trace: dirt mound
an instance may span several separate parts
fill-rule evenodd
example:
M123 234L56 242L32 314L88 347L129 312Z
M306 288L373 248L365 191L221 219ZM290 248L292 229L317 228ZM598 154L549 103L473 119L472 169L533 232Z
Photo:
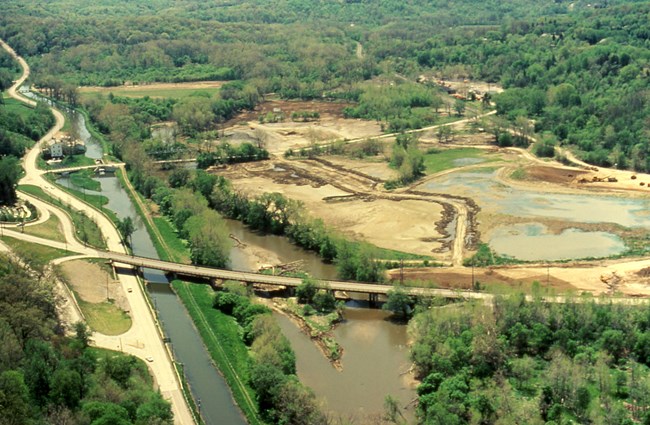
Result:
M641 277L650 277L650 267L646 267L636 272L637 275Z
M589 174L589 172L577 170L569 170L547 166L533 166L526 169L528 180L543 181L558 184L570 184L576 181L582 176Z

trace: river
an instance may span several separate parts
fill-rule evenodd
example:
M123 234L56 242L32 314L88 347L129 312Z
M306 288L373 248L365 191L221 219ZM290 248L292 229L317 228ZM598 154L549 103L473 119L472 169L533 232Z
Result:
M365 308L358 308L359 304L352 304L344 309L345 321L337 327L334 334L344 350L342 373L335 370L318 350L309 337L301 332L296 325L283 316L276 315L281 328L290 341L296 353L298 374L302 382L311 387L333 417L354 418L359 425L369 418L381 415L385 395L391 395L406 406L416 395L407 375L399 376L409 368L406 326L389 322L387 312ZM234 403L227 385L214 366L185 308L171 289L164 274L153 270L145 270L145 279L150 282L147 287L155 306L165 334L170 338L172 349L177 360L183 364L185 373L195 400L201 400L201 413L207 424L244 424L245 420ZM326 279L335 277L336 271L333 265L323 263L318 256L293 245L285 238L273 235L263 235L251 231L237 221L227 220L229 231L246 246L232 248L231 268L241 270L254 270L259 261L254 252L272 253L273 259L283 263L301 261L304 269L314 276ZM119 218L131 217L134 222L133 251L138 255L157 258L157 253L144 224L135 209L130 199L116 177L105 176L95 179L101 183L101 194L109 198L108 208L115 212ZM86 142L86 156L96 159L102 157L102 149L86 129L83 115L72 111L66 111L76 134Z

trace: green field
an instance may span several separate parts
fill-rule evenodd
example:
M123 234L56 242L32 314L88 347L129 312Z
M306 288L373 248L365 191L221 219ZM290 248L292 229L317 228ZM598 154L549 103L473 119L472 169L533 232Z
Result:
M10 97L5 93L2 94L4 105L2 106L7 112L11 112L16 113L22 116L26 116L33 108L17 100Z
M114 304L113 302L107 301L99 303L92 303L81 300L77 297L78 302L90 328L95 331L99 332L106 335L119 335L129 330L132 323L130 316Z
M480 162L485 163L491 162L497 159L489 155L483 149L469 148L458 148L460 149L430 150L425 154L424 161L426 169L426 174L434 174L446 170L458 167L460 165L456 165L455 161L464 159L475 160L480 160Z
M0 239L12 248L12 250L22 257L27 258L36 262L39 264L46 264L55 259L72 255L72 253L59 249L24 241L7 236L2 236Z
M24 233L56 241L64 242L65 240L62 230L60 221L58 217L54 215L51 215L48 220L43 223L37 225L31 226L25 226Z

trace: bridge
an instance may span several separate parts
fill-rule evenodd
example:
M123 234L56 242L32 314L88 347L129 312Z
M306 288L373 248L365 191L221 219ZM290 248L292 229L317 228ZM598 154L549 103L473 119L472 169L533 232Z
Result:
M90 165L60 168L45 170L44 173L48 174L58 174L69 173L82 170L89 169L93 169L96 171L102 169L109 171L113 171L116 169L125 165L124 163L103 163L101 164L94 164Z
M152 163L161 165L170 164L193 163L192 162L197 162L197 158L188 158L184 159L178 159L164 160L160 160L152 161Z
M98 257L110 260L114 263L129 265L139 268L148 268L185 276L209 279L216 279L240 281L252 284L261 284L295 288L302 283L302 278L269 275L251 272L234 271L209 267L183 264L137 256L131 256L110 251L97 251ZM344 292L368 294L373 302L380 295L386 295L394 287L387 285L373 283L327 280L319 280L320 286L331 290ZM491 294L476 292L434 288L414 287L404 287L402 291L411 296L457 298L490 299L494 298Z

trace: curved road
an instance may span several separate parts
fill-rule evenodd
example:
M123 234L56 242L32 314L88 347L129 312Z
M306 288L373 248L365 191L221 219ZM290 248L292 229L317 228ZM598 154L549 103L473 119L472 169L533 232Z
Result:
M120 282L130 305L133 326L122 336L107 336L97 333L93 334L93 342L100 347L123 351L143 359L152 358L153 362L148 362L150 369L163 396L171 402L174 415L175 424L188 425L195 423L187 403L182 392L180 383L169 353L161 339L156 321L149 307L142 289L136 277L129 275L120 275ZM58 110L51 108L56 120L55 126L24 156L23 165L26 174L20 183L39 186L51 196L71 205L75 209L83 211L97 223L103 234L109 250L124 253L125 249L120 242L121 238L113 224L104 214L85 203L50 184L43 176L45 172L37 168L36 164L41 144L50 139L64 126L64 116ZM35 105L34 101L19 94L18 89L30 75L29 65L9 46L1 39L0 45L17 60L23 69L23 74L8 91L10 96L29 105ZM93 255L93 251L78 245L70 227L64 226L69 246L64 243L49 241L48 245L62 249L69 248L85 254ZM32 237L16 232L8 231L12 236L38 243L39 238ZM127 292L130 287L133 292Z

